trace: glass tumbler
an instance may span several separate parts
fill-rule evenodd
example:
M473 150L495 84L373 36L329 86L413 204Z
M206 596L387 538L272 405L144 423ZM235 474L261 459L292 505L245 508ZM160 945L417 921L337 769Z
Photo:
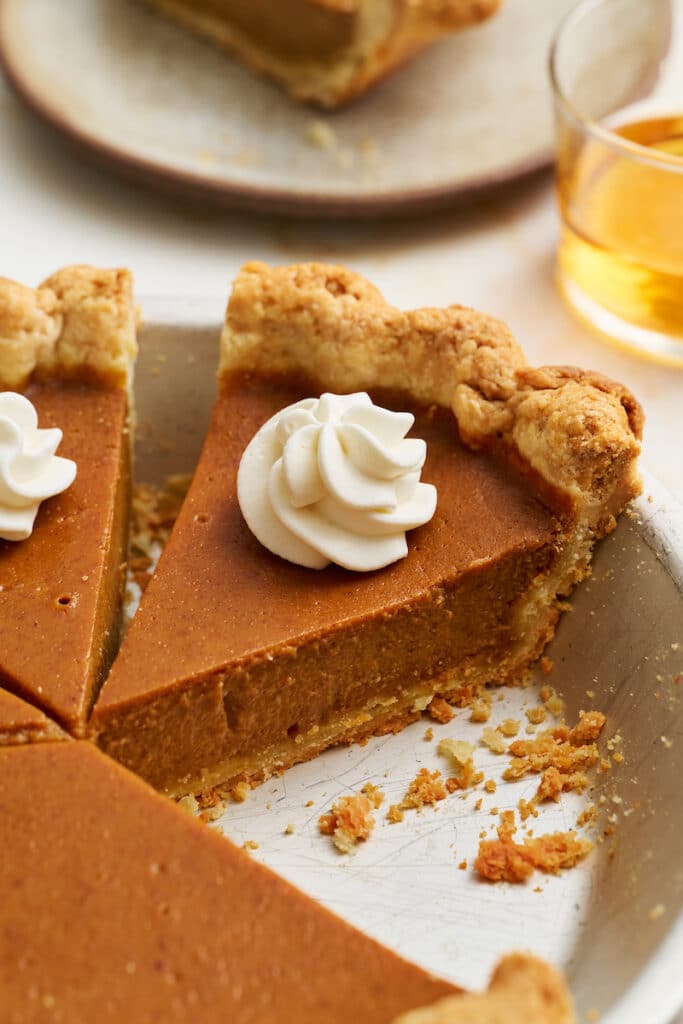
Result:
M558 258L558 279L563 296L579 315L606 336L657 358L683 366L683 0L583 0L562 23L551 50L550 69L554 97L557 147L556 178L561 224Z

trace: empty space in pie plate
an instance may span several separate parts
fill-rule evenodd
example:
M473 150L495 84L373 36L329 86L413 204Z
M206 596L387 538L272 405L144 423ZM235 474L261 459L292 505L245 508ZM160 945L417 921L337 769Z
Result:
M57 128L124 170L234 203L243 201L269 208L331 212L342 202L345 209L370 212L458 194L513 178L549 162L553 143L545 60L552 33L573 0L516 0L506 3L490 21L436 43L365 96L331 115L293 101L277 86L133 0L77 0L55 6L50 0L6 0L0 14L0 52L11 81L33 108Z

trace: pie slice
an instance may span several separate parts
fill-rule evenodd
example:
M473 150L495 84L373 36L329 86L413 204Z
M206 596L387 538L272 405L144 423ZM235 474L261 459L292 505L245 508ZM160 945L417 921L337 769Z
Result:
M4 1011L10 1020L119 1021L200 1021L204 1024L268 1024L291 1019L300 1024L390 1024L421 1005L416 1021L484 1021L517 1024L519 1008L548 1008L547 1015L532 1018L538 1024L571 1024L570 998L558 973L528 956L508 956L495 972L489 996L459 996L459 989L422 971L342 921L97 751L91 744L81 741L0 749L0 806L4 820L12 823L4 835L0 872L3 927L0 931L0 984ZM510 1016L485 1016L489 1006L498 1013L503 992L507 994ZM472 1005L479 1007L482 1017L472 1017ZM450 1016L432 1017L446 1006ZM463 1006L463 1018L456 1014L459 997Z
M76 479L66 490L41 503L30 536L22 540L0 540L0 685L43 710L73 735L81 734L101 681L117 646L120 604L126 548L129 493L129 388L136 349L132 279L127 271L74 267L61 270L35 290L1 278L0 283L0 392L18 392L31 401L37 413L39 428L59 428L64 433L57 455L76 462Z
M189 28L213 40L256 70L267 74L283 84L294 98L315 103L325 107L335 107L362 93L435 39L487 18L497 10L500 0L251 0L250 4L238 0L146 0L151 4Z
M0 689L0 747L53 740L65 739L66 735L59 726L38 709L4 690Z
M454 986L426 974L337 918L96 750L90 743L79 741L0 749L0 809L10 827L4 830L0 874L3 926L0 930L0 985L4 1020L123 1021L200 1021L204 1024L267 1024L290 1019L302 1024L354 1021L358 1024L389 1024L399 1013L459 991Z
M503 324L460 306L404 312L389 306L371 284L345 269L314 264L271 269L255 262L242 268L230 299L221 346L219 395L195 477L169 541L99 698L91 723L93 737L104 750L161 789L176 794L243 779L261 779L311 757L332 744L397 729L414 720L437 693L464 705L488 683L519 682L552 635L566 594L587 572L594 541L613 528L616 515L640 488L636 468L643 414L624 387L570 367L531 369ZM356 573L331 565L316 572L270 553L248 529L237 500L236 476L243 453L256 431L284 406L325 391L347 394L367 390L382 406L415 414L415 434L428 442L422 479L436 486L438 497L434 518L408 534L408 556L376 572Z

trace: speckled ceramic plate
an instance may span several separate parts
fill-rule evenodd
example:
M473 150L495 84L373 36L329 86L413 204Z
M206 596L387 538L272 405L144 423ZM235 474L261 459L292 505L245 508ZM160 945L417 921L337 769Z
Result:
M552 147L551 107L545 59L553 31L574 0L505 0L501 12L488 23L437 43L411 64L350 107L329 115L292 102L284 93L228 57L131 0L0 0L0 57L11 84L35 112L91 154L134 178L233 206L290 213L360 216L428 208L519 177L549 163Z
M537 676L527 689L503 689L493 704L491 726L510 716L525 722L524 707L536 703L540 685L550 682L566 699L568 721L575 721L580 708L596 707L609 716L600 747L619 734L625 763L593 776L594 789L583 794L563 793L558 803L544 803L532 825L536 834L573 828L588 800L597 802L601 822L594 851L581 865L556 877L540 876L526 885L489 885L477 881L471 869L482 829L492 835L500 812L534 796L537 777L511 782L501 778L507 762L479 744L481 730L463 711L448 726L419 721L397 735L371 738L367 744L330 750L255 789L244 804L229 803L218 824L235 843L256 842L252 855L337 913L404 956L457 983L482 988L497 958L513 949L529 949L562 967L567 973L582 1023L594 1009L602 1024L669 1024L683 1002L683 867L681 852L683 813L683 509L652 479L646 479L645 493L596 552L593 576L578 588L547 652L555 664L551 676ZM194 302L142 300L145 313L135 385L137 414L136 471L138 479L161 482L170 474L194 469L215 397L220 299L204 308ZM444 769L435 741L447 735L476 743L475 765L497 783L496 793L475 792L453 797L394 826L385 820L385 807L399 800L420 767ZM339 795L358 791L367 780L378 784L387 796L372 837L353 856L341 857L317 828L318 818ZM435 743L424 742L426 725L434 727Z

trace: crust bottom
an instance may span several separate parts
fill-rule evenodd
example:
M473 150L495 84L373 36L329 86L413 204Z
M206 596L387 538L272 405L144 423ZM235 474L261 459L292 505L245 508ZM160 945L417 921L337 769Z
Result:
M44 724L13 730L0 730L0 747L15 746L44 742L64 741L69 738L57 724L48 720Z

